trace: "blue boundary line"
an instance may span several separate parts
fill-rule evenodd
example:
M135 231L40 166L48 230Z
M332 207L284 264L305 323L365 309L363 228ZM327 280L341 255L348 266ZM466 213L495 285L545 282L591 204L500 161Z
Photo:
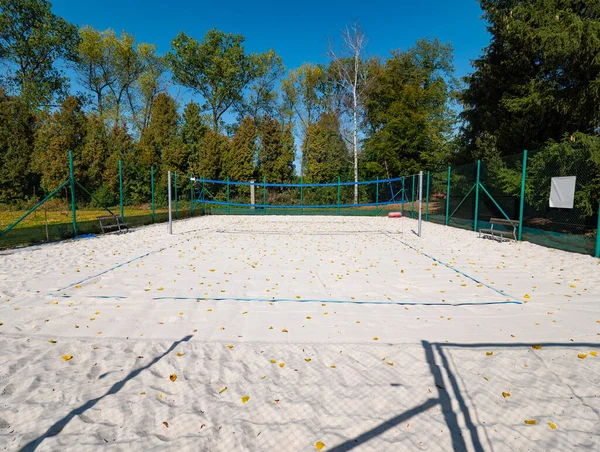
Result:
M339 207L343 208L354 207L361 207L389 205L405 204L409 201L393 201L374 203L343 204L339 204L316 205L288 205L266 204L260 204L238 203L222 201L212 201L201 198L202 199L196 199L196 203L202 203L207 204L228 206L243 207L268 208L273 209L320 209L335 208Z
M387 179L366 181L350 182L314 183L278 183L248 182L232 181L216 180L196 178L191 177L191 181L225 185L234 185L249 186L253 185L259 188L262 187L298 187L296 188L305 187L327 187L350 186L359 185L378 184L382 184L401 181L403 177Z
M515 301L509 302L505 302L503 303L518 304L523 304L523 302L518 300L519 299L515 297L491 286L483 282L444 262L426 253L421 251L415 247L404 241L387 233L385 235L404 244L419 254L421 254L434 261L441 264L459 274L466 277L475 282L482 285L491 290L505 297L511 298Z

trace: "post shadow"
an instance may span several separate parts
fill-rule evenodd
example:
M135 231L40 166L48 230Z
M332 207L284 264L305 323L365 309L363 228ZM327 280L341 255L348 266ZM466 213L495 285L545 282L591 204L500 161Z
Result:
M57 436L74 417L83 413L94 406L105 397L115 394L121 390L128 381L134 378L144 370L148 369L174 350L180 343L189 341L193 336L188 335L178 341L174 342L169 349L162 354L156 357L148 364L132 371L123 379L115 383L105 394L93 399L89 400L79 407L74 409L64 417L56 422L43 434L37 438L31 441L19 450L25 452L35 451L40 444L47 438Z

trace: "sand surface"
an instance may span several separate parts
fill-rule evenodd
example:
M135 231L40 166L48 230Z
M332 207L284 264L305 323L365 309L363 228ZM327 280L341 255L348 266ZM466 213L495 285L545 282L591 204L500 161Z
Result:
M10 450L92 450L102 446L117 450L307 451L316 449L340 451L451 450L600 450L600 356L600 297L600 260L523 243L497 242L480 238L473 232L425 223L421 239L414 234L417 222L409 219L322 217L236 217L212 216L176 222L171 237L163 224L138 229L126 234L102 236L5 251L0 256L0 448Z

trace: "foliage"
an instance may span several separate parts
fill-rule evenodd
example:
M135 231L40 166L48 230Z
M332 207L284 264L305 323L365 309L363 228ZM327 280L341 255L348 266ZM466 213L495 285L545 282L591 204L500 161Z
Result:
M230 180L247 182L253 179L255 170L255 166L257 155L257 130L253 118L247 116L242 120L240 125L228 148L228 153L223 165L223 170L225 174Z
M266 178L267 181L273 183L289 183L293 181L294 167L293 136L289 126L283 128L277 119L263 118L260 124L259 132L260 138L260 144L258 154L258 175L260 179Z
M310 126L303 142L304 178L305 182L320 183L328 183L335 182L339 176L346 180L349 174L350 164L349 166L350 155L347 147L341 135L339 119L336 115L323 113L318 122ZM310 141L310 149L305 145Z

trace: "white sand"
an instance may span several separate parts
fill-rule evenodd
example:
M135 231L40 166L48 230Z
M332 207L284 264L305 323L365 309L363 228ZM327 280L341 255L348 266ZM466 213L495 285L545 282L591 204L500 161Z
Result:
M598 259L522 243L499 243L478 238L473 232L424 223L422 239L411 233L417 223L409 219L316 217L201 217L175 223L173 236L167 236L164 223L128 233L31 247L0 253L0 445L3 449L88 450L107 445L120 450L176 449L189 450L314 450L320 440L327 450L600 450L600 358L589 353L600 350L600 271ZM422 252L460 270L463 275L429 258ZM526 304L497 304L517 300Z

